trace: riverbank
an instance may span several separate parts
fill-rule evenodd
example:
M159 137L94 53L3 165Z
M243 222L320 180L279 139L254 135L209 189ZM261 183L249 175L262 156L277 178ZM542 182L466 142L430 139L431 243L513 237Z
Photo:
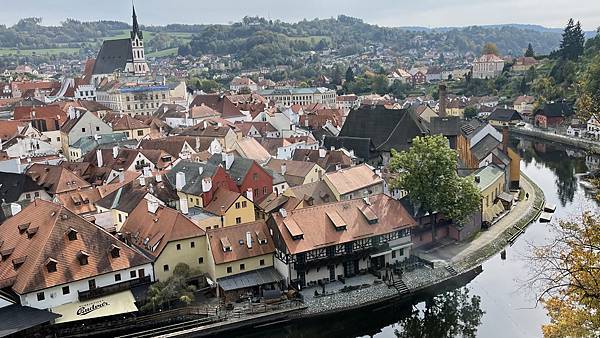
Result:
M555 142L583 149L595 154L600 154L600 142L595 141L576 137L572 137L547 131L537 129L533 129L518 127L510 127L510 132L519 135L531 137L547 141Z

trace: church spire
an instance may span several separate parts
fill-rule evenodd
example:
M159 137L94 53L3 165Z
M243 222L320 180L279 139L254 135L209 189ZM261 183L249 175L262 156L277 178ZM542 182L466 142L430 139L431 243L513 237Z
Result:
M136 36L138 36L141 40L142 38L142 33L140 29L139 30L139 26L136 13L135 11L135 7L132 0L133 15L132 13L133 22L131 36L132 34L132 39Z

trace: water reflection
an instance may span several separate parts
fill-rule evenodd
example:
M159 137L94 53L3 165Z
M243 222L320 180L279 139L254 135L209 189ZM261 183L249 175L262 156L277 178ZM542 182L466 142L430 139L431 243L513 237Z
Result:
M484 313L481 308L481 297L474 295L470 295L468 288L461 288L432 297L424 302L424 309L420 309L416 306L410 315L398 321L401 328L395 330L395 335L400 338L432 338L459 337L472 338L476 337L477 329L481 323L481 319Z
M599 157L592 155L587 155L584 151L576 149L571 149L561 145L552 143L539 142L526 138L513 138L511 141L513 148L517 149L522 158L523 162L528 165L534 161L553 171L556 176L555 183L559 200L562 207L569 203L573 202L574 197L578 187L578 181L576 174L586 172L597 169Z

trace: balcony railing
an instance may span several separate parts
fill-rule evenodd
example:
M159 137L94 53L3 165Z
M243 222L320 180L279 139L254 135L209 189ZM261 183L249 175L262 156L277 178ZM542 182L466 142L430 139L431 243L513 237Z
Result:
M79 301L85 301L96 298L117 293L123 291L129 290L134 287L151 283L151 279L149 275L140 278L134 279L120 283L107 286L103 287L95 288L90 290L78 292Z

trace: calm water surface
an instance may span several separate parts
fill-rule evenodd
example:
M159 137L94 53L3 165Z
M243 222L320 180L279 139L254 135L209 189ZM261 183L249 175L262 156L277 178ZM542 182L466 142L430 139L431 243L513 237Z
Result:
M440 302L431 302L430 296L445 297L467 289L470 297L474 295L481 297L479 307L484 313L481 317L481 324L476 328L478 337L502 338L509 337L522 338L541 337L541 325L549 321L542 306L536 306L532 293L523 285L529 274L528 263L525 258L531 250L531 245L545 243L552 239L547 224L533 223L514 245L506 249L507 255L504 261L498 254L482 265L482 272L474 278L459 285L452 286L447 290L439 290L423 298L430 301L416 300L412 303L397 304L383 309L372 309L339 315L335 317L303 322L290 325L278 325L268 329L255 329L234 334L239 337L375 337L381 338L396 337L396 330L403 331L403 326L398 323L406 323L407 318L415 318L411 313L411 309L440 308ZM583 152L548 143L537 142L525 139L512 139L512 146L522 155L522 170L543 189L547 202L558 206L554 219L578 217L583 210L596 209L597 206L579 183L578 173L585 173L593 167L598 158L587 157ZM435 337L441 323L452 322L452 312L445 308L437 313L429 313L428 321L418 322L415 326L424 327L430 337ZM424 336L417 328L417 333L409 333L402 336L411 337ZM448 302L446 307L456 303Z

